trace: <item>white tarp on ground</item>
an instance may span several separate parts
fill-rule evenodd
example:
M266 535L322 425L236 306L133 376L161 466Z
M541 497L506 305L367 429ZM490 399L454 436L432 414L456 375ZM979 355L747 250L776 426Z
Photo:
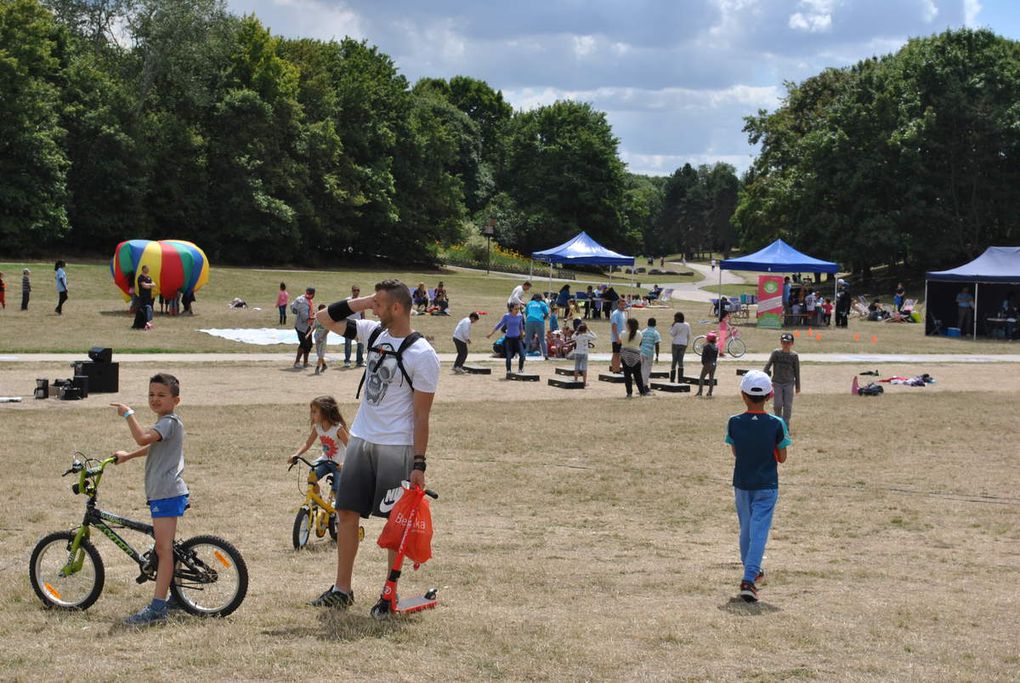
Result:
M242 343L256 345L297 345L297 335L294 328L243 328L221 329L199 329L200 332ZM328 336L327 341L328 346L342 345L344 340L343 336L331 331Z

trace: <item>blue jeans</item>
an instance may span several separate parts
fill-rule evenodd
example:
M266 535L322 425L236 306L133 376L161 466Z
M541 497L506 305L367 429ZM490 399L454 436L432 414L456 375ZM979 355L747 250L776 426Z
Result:
M504 343L504 355L507 373L511 372L511 360L516 353L519 359L518 363L519 367L518 372L523 372L525 357L524 341L519 337L506 337Z
M537 335L539 339L539 349L543 357L548 357L545 330L545 323L543 319L542 321L526 321L525 326L525 349L530 351L533 337Z
M762 561L775 507L778 499L778 489L745 490L734 487L736 507L740 527L739 542L741 561L744 568L743 580L754 582L761 569Z
M344 364L350 364L352 346L353 340L344 337ZM356 352L356 364L359 366L363 365L364 344L359 342L358 341Z

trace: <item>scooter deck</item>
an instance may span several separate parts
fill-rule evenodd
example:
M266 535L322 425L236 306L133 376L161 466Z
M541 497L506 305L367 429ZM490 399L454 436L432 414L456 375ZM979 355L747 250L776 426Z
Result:
M398 613L412 613L436 607L438 602L436 598L428 598L424 596L418 596L399 600L396 608Z

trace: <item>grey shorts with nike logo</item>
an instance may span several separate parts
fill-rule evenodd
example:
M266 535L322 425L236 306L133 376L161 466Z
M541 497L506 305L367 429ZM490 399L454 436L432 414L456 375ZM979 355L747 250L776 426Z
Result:
M388 517L390 511L403 492L402 482L409 477L413 462L413 447L409 445L386 445L374 444L353 436L349 440L343 466L340 473L336 509L354 511L366 518L372 515Z

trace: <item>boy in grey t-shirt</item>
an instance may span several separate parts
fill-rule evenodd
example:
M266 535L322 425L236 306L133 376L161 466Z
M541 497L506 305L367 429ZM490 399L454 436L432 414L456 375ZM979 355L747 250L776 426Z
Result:
M129 406L118 403L111 404L126 421L133 438L140 448L130 452L119 450L113 453L118 465L134 458L145 456L145 491L153 521L156 554L158 560L155 590L152 603L125 620L128 625L144 626L163 621L167 619L167 596L173 573L173 541L176 534L177 521L187 507L189 493L181 475L184 468L183 445L185 432L181 419L174 412L180 401L179 381L172 375L161 373L150 378L148 397L149 406L158 417L156 424L147 429L142 427Z

